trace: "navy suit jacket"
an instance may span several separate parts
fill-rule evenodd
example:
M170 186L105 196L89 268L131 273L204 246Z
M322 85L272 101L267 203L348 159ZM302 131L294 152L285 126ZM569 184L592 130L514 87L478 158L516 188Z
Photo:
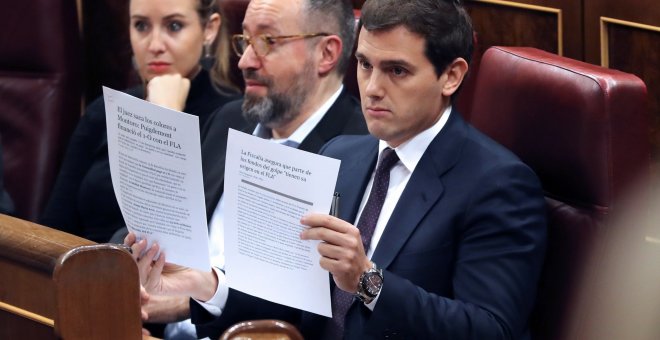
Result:
M384 284L373 311L369 311L362 303L355 301L347 314L345 325L345 339L517 339L529 337L527 323L535 298L537 282L544 257L546 234L545 207L542 190L534 173L513 154L465 123L458 112L453 111L446 125L428 147L413 173L388 222L371 260L384 270ZM321 154L342 160L336 189L342 196L341 219L354 222L364 192L375 166L378 152L378 140L370 136L335 138L323 148ZM301 323L302 331L311 339L317 338L324 319L307 313Z

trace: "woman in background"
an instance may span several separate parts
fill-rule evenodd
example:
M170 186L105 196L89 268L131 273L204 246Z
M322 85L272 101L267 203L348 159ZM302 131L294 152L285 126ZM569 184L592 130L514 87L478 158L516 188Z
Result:
M215 0L131 0L129 8L130 22L130 38L135 64L144 85L126 90L126 93L199 117L201 132L208 117L227 102L237 98L238 90L229 80L229 39ZM102 96L90 104L73 134L52 194L41 220L42 224L98 242L107 242L116 230L125 226L112 186L108 157L105 110ZM213 48L216 52L214 64L208 72L200 64L200 60L213 58L209 53Z

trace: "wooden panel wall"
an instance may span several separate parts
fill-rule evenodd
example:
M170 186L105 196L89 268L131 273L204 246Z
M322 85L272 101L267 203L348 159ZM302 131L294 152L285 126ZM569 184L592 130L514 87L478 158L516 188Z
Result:
M648 91L648 110L651 127L649 134L649 138L652 145L653 173L660 176L660 3L656 0L635 0L627 1L605 0L584 0L585 4L585 53L587 62L601 65L637 75L646 83Z
M648 86L648 110L651 126L648 137L653 145L652 157L657 168L654 172L660 175L660 66L660 3L656 0L632 0L628 1L612 0L519 0L513 1L491 0L463 0L472 18L478 39L477 52L473 66L477 65L481 54L489 47L494 45L515 46L531 46L572 58L634 74L640 77Z
M580 19L581 13L581 8L579 4L571 0L525 0L517 1L491 0L465 0L464 4L472 19L477 42L468 77L465 81L458 98L457 107L464 117L469 120L472 108L472 95L482 54L491 46L529 46L577 59L582 59L582 39Z
M472 18L478 37L479 50L483 51L492 45L517 46L529 46L577 59L582 59L582 44L581 7L579 2L568 0L557 0L553 1L539 0L506 1L498 0L466 0L465 5Z
M531 46L554 53L563 54L563 43L561 33L562 14L560 9L509 2L483 0L485 1L475 0L467 3L467 8L472 18L475 31L477 35L477 49L480 55L488 48L494 45L517 46Z

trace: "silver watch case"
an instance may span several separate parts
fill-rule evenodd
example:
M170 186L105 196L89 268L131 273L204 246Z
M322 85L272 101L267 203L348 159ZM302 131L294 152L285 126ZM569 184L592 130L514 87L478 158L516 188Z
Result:
M359 281L357 290L356 295L362 302L368 304L372 302L375 297L379 294L383 284L383 278L382 269L377 268L374 262L373 267L361 274Z

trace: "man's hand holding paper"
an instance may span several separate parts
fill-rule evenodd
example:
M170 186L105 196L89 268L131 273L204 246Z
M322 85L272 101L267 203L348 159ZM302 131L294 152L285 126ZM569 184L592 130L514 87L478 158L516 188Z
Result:
M224 234L225 272L227 285L232 288L273 302L327 316L331 316L329 274L319 264L320 256L317 250L319 241L301 240L300 235L307 227L300 223L303 216L310 213L326 213L330 210L339 164L337 160L302 151L249 135L230 130L226 157ZM166 262L172 255L172 250L160 251L160 242L149 243L149 239L138 240L132 232L125 240L125 244L131 247L140 272L141 283L150 294L163 295L188 295L200 301L207 301L216 293L208 288L218 288L218 278L213 271L203 271L172 265Z
M330 208L339 167L339 161L285 146L235 131L230 129L226 156L225 189L225 250L227 283L232 288L274 302L327 316L331 315L328 273L319 266L318 241L300 240L300 234L306 227L300 223L302 216L310 212L327 213Z

